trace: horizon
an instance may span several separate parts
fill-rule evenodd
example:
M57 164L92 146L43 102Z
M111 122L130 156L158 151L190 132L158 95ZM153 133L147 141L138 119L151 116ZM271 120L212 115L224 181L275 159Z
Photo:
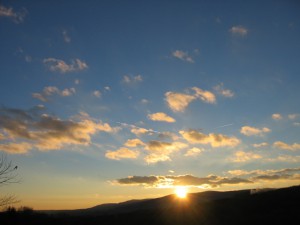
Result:
M116 203L134 199L146 199L172 194L180 187L190 192L239 190L262 188L281 188L300 184L300 89L300 26L299 3L295 1L234 1L157 1L71 1L64 0L59 2L7 0L0 2L0 60L0 155L12 162L12 176L16 176L17 183L0 184L1 196L14 196L21 201L13 206L27 206L39 210L46 210L86 208L105 203Z

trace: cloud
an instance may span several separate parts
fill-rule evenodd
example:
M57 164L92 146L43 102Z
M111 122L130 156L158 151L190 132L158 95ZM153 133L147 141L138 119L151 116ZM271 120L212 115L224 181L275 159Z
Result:
M270 145L266 142L261 142L263 143L253 144L253 147L258 148L266 147Z
M156 112L158 113L148 114L148 118L153 121L161 121L171 123L173 123L177 121L173 118L162 112Z
M172 56L183 61L189 62L190 63L194 63L194 61L192 57L186 52L184 52L180 50L174 50L176 51L172 52Z
M49 87L45 87L41 93L34 93L33 92L32 97L40 100L44 102L50 101L49 100L50 96L57 95L64 97L71 96L75 94L76 92L75 88L67 88L63 90L59 90L57 87L53 86L47 86Z
M160 161L169 161L171 160L170 155L174 152L181 150L187 147L188 145L184 143L180 142L169 142L155 141L152 141L148 142L145 148L149 153L144 159L148 164L152 163L156 163Z
M4 17L9 18L15 22L16 23L22 23L24 20L27 14L27 10L23 8L19 12L15 12L12 7L8 8L2 5L0 5L0 17Z
M69 64L62 60L53 58L47 58L43 60L43 63L47 66L50 71L54 72L67 73L74 72L78 72L84 70L88 68L88 66L85 62L80 60L80 59L71 60L71 63Z
M300 150L300 144L298 143L294 143L290 145L284 142L278 141L276 142L275 143L274 141L273 146L280 149L293 151L298 150Z
M179 138L175 133L169 132L160 132L158 136L159 139L169 139L174 141L179 139Z
M190 149L186 152L185 156L196 156L200 154L205 150L201 148L202 149L194 147Z
M293 125L296 126L300 126L300 122L294 122Z
M237 162L244 162L258 159L262 158L262 156L258 154L251 152L237 151L234 158L232 158L232 161Z
M135 150L131 150L123 147L124 148L121 148L116 151L112 151L108 150L105 155L108 158L113 160L128 159L135 159L139 156L139 152Z
M133 147L144 146L145 144L144 142L139 139L128 139L125 143L124 145L128 147Z
M64 42L66 43L70 43L71 41L71 39L67 31L68 30L63 30L62 33Z
M99 90L95 90L94 92L93 90L93 96L98 97L96 98L100 98L102 94L101 93Z
M131 132L138 136L150 133L152 133L152 130L151 130L144 128L139 127L135 127L131 129Z
M214 104L212 103L216 103L216 98L214 94L212 92L203 90L197 87L194 87L191 89L195 91L195 97L200 99L204 102Z
M300 115L300 114L289 114L288 117L290 120L293 120L299 117Z
M296 182L300 180L300 173L299 175L300 168L283 168L285 169L273 170L253 170L249 171L243 170L233 170L226 172L231 175L229 177L225 176L210 175L202 177L198 177L190 174L184 175L170 175L164 176L160 175L140 176L129 176L125 178L121 178L116 180L112 182L112 184L126 186L131 186L135 185L142 186L148 188L173 188L177 186L197 187L203 189L220 187L226 185L237 185L250 184L254 186L268 184L269 182L280 181L292 181Z
M176 175L160 176L156 176L150 175L152 176L130 176L126 178L122 178L114 181L113 184L126 185L141 185L146 187L159 188L172 188L178 186L185 186L203 188L209 188L216 187L224 185L236 184L247 183L253 183L250 181L245 179L239 178L233 178L223 177L212 175L205 177L198 177L191 175L182 175L174 176Z
M272 119L275 120L281 120L282 119L282 115L278 113L274 113L276 114L272 114Z
M220 84L215 86L214 89L218 94L228 98L234 97L234 92L228 89L226 89L225 90L224 85L225 84L221 83Z
M71 145L89 145L91 142L91 137L98 132L105 132L112 133L116 132L120 129L116 127L111 127L108 123L104 123L90 118L83 118L77 121L71 119L67 120L62 120L56 117L41 113L41 109L27 110L4 108L0 108L0 133L6 134L4 141L6 142L0 146L1 150L13 153L23 153L28 151L31 149L36 149L41 151L54 150L58 150Z
M124 75L123 78L122 82L126 84L132 85L135 84L139 83L143 81L143 79L141 75L132 76L128 75Z
M248 29L247 29L243 26L234 26L230 28L229 31L230 32L234 35L238 36L242 36L242 37L247 35L248 33Z
M178 132L183 136L184 140L185 139L191 143L204 144L209 144L213 147L234 147L240 144L240 140L238 138L234 137L230 137L222 134L217 134L213 133L207 134L209 135L200 132L196 130L191 130L185 131L182 130Z
M240 131L240 133L241 133L247 136L261 136L266 133L271 132L271 130L269 128L265 127L261 128L261 129L249 126L243 126Z
M169 92L165 93L165 99L170 109L175 112L181 112L185 111L185 110L192 101L196 99L196 97L194 96L182 93L172 92Z

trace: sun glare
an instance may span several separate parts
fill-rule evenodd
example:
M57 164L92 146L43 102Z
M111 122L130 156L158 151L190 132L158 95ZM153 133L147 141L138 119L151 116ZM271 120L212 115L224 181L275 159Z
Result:
M177 187L175 190L175 195L176 193L177 197L182 199L186 198L187 194L187 189L184 187Z

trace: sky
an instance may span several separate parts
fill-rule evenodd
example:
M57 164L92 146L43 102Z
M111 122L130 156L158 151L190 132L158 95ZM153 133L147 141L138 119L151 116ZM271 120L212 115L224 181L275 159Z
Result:
M210 190L220 191L298 185L300 181L300 23L300 2L291 0L257 1L177 1L94 0L84 1L40 1L2 0L0 6L0 152L19 167L14 172L19 182L0 187L2 194L13 194L21 201L17 204L40 209L68 209L85 208L104 203L158 197L174 193L175 187L185 187L191 192Z

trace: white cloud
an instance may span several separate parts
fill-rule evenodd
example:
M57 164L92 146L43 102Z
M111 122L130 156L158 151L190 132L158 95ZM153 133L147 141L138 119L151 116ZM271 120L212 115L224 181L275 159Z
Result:
M281 120L282 119L282 115L278 113L274 113L276 114L272 114L272 119L277 120Z
M106 91L111 91L111 88L109 86L105 86L104 89Z
M265 127L261 128L262 129L249 126L243 126L240 131L240 133L241 133L247 136L261 136L265 134L266 133L272 132L271 131L269 128Z
M244 162L258 159L262 158L262 156L258 154L251 152L237 151L235 154L234 158L232 158L232 161L237 162Z
M252 145L256 148L260 148L269 146L270 145L266 142L261 142L263 143L254 144Z
M291 145L284 142L278 141L276 142L275 143L274 141L273 146L280 149L293 151L298 150L300 150L300 145L299 143L295 143L291 144Z
M126 159L135 159L139 156L139 152L134 150L131 150L127 148L121 148L116 151L112 151L108 150L105 155L107 158L115 160Z
M133 76L129 75L124 75L123 78L123 83L130 85L131 85L139 83L143 81L143 77L140 75Z
M71 60L71 63L69 64L62 60L53 58L47 58L43 60L43 63L47 66L50 71L54 72L67 73L72 72L76 72L84 70L88 68L88 66L85 62L80 60L80 59Z
M207 103L216 103L216 99L215 95L211 92L209 91L203 90L197 87L194 87L191 89L195 91L195 97L196 97Z
M191 63L194 63L194 61L192 57L186 52L184 52L180 50L174 50L176 51L172 52L172 56L181 60L184 61Z
M293 120L299 117L300 115L300 114L289 114L288 117L290 120Z
M247 29L243 26L234 26L229 29L229 30L233 35L242 36L246 36L248 33L248 29Z
M214 87L214 89L218 94L229 98L234 97L234 92L228 89L226 89L224 88L224 84L222 83L219 84Z
M71 39L67 31L68 30L63 30L62 33L64 42L66 43L70 43L71 41Z
M0 17L6 17L11 19L16 23L21 23L23 22L25 17L27 13L27 10L23 8L21 11L17 12L14 11L12 7L8 8L2 5L0 5Z
M200 154L205 150L201 148L202 149L194 147L190 149L186 152L185 156L196 156Z
M63 90L59 90L57 87L53 86L47 86L49 87L45 87L41 93L33 93L32 96L34 98L36 98L44 102L50 101L49 100L49 98L54 95L58 95L64 97L66 97L74 95L76 92L75 88L67 88Z
M156 112L158 113L148 114L148 118L153 121L160 121L164 122L173 123L177 121L173 118L162 112Z
M294 122L293 125L296 126L300 126L300 122Z
M235 137L231 137L221 134L217 134L213 133L207 134L209 135L200 132L196 130L192 130L184 131L182 130L178 132L183 136L184 140L185 139L191 143L205 144L209 144L213 147L234 147L240 144L241 141L237 138Z
M196 97L195 96L181 93L173 92L168 92L166 93L165 94L165 99L168 105L172 111L177 112L181 112L185 111L185 110L192 101L196 99Z
M100 98L102 94L101 93L99 90L95 90L93 93L93 97L94 96L98 98Z

